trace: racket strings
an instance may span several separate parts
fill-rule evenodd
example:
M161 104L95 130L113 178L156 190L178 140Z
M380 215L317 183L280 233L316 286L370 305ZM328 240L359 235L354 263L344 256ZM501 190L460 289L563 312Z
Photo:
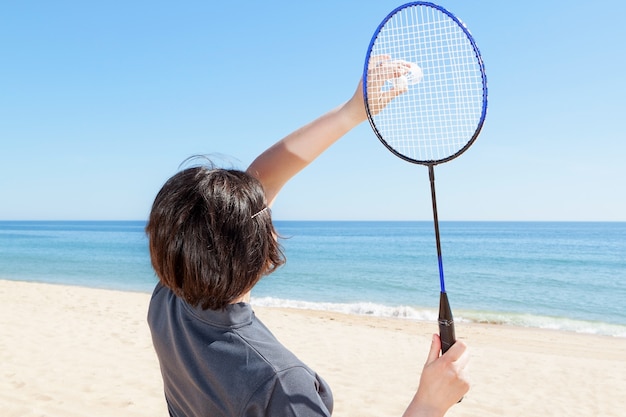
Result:
M447 15L431 7L407 7L392 16L381 29L372 46L370 56L389 55L394 60L402 60L415 63L422 69L423 77L420 83L408 87L408 91L398 97L383 110L372 118L373 123L386 143L400 154L417 161L438 161L449 157L459 152L471 141L482 117L484 88L482 70L473 44L458 23ZM367 100L378 99L375 95Z

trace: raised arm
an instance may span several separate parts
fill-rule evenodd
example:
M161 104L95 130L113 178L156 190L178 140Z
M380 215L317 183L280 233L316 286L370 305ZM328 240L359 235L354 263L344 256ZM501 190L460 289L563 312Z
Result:
M258 178L264 186L268 205L272 205L277 194L287 181L304 168L334 143L366 118L362 100L358 101L357 92L354 97L342 105L332 110L315 120L293 132L273 145L256 158L248 168L248 172Z
M354 94L348 101L306 125L293 132L269 148L257 157L248 168L247 171L258 178L264 186L268 205L272 205L277 195L286 182L304 168L345 134L367 118L363 100L362 87L361 81ZM376 100L379 112L395 97L405 91L392 89L384 92L382 90L385 79L393 78L404 74L409 70L406 65L383 56L376 58L381 64L372 67L373 74L368 75L368 79L379 80L374 87L380 90L380 100Z

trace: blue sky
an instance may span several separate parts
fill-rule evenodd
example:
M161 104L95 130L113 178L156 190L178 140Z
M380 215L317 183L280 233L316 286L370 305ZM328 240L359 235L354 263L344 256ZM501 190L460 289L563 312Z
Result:
M369 40L380 21L401 2L383 0L349 1L323 0L314 2L274 1L215 2L211 1L3 2L0 8L0 219L145 219L157 190L188 155L219 154L226 165L245 168L261 151L286 134L346 100L357 86ZM619 17L626 15L625 2L530 1L520 2L447 0L439 3L467 23L484 57L489 87L489 108L484 129L475 144L461 157L435 168L440 220L575 220L626 221L626 127L625 27ZM361 124L287 185L272 210L276 219L432 220L427 168L397 159L379 143L367 123Z

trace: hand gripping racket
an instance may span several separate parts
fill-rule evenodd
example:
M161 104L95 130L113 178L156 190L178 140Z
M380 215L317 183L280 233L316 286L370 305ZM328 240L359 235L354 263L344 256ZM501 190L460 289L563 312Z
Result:
M459 19L440 6L425 2L412 2L396 8L383 20L374 33L367 52L363 77L363 89L365 105L369 121L377 137L392 153L406 161L427 166L429 173L440 282L439 328L443 354L456 342L453 318L445 288L435 191L434 166L456 158L469 148L478 136L484 122L487 106L487 84L481 55L469 31Z

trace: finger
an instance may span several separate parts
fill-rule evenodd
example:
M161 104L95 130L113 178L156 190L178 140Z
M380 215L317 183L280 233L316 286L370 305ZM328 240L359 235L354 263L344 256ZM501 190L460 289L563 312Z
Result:
M391 100L396 97L408 91L408 85L406 81L402 82L404 83L397 82L394 86L390 91L391 96L389 100Z
M462 370L468 365L470 358L469 350L465 350L461 356L454 362L457 368L457 369Z
M370 62L369 67L374 67L379 65L385 61L387 61L391 59L392 58L388 55L378 55L374 56L370 56Z
M435 360L439 358L439 356L441 348L441 342L439 336L435 334L433 334L432 340L429 353L426 361L426 365L431 363Z
M457 361L463 354L466 351L467 347L465 343L461 341L456 341L449 349L445 354L446 358L447 358L451 361Z
M405 75L409 72L411 68L411 64L405 61L390 61L382 64L385 66L387 72L391 78L396 78Z
M392 88L388 90L381 92L379 96L379 103L383 108L396 97L402 94L408 90L408 86L407 86L406 82L402 85L396 85Z

